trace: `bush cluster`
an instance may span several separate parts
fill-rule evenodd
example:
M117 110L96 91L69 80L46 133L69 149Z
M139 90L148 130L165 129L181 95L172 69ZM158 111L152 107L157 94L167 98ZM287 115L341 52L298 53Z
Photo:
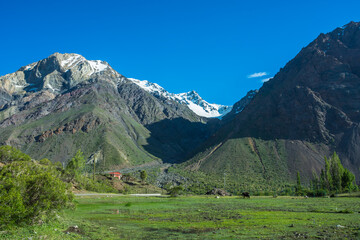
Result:
M7 225L25 223L31 224L40 221L46 221L55 215L56 211L66 207L72 206L73 194L71 193L67 184L60 180L59 173L53 166L43 165L33 160L27 160L25 161L14 161L4 166L0 171L0 226L3 227Z

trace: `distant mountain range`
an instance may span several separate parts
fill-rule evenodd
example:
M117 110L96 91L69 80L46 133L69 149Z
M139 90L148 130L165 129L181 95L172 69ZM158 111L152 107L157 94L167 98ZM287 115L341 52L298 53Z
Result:
M76 54L54 54L58 56L58 64L56 72L51 72L49 76L47 72L45 72L46 76L41 76L45 74L41 72L35 73L35 76L13 77L9 75L2 77L4 84L2 84L3 89L12 94L23 91L30 92L36 92L42 90L48 90L54 93L61 93L73 87L79 83L73 80L78 78L81 83L89 80L98 74L104 76L108 74L112 74L120 79L121 75L111 68L109 64L103 61L97 60L86 60L83 56ZM210 104L201 98L194 90L187 93L174 94L167 91L157 84L145 80L143 81L131 78L126 78L128 79L156 97L172 100L186 105L195 113L200 116L209 118L216 117L221 117L231 111L232 107L216 104ZM38 65L42 62L39 61L20 68L18 72L28 73L37 68L38 67L42 68L43 66ZM44 79L44 81L40 82L38 80L39 77ZM65 72L67 76L63 76Z
M197 92L191 91L186 93L182 93L176 94L170 93L156 83L152 83L146 80L143 81L131 78L127 78L132 81L142 88L150 93L156 97L161 98L172 100L188 106L190 110L191 110L199 116L211 118L216 117L220 118L230 112L232 108L231 106L227 106L216 104L210 104L201 98Z
M126 167L151 165L163 163L174 163L178 171L195 176L209 176L220 181L225 173L230 184L242 184L241 188L264 186L279 186L284 183L295 180L296 172L300 171L303 180L310 179L313 171L318 172L323 165L325 156L337 151L345 166L355 173L359 180L360 130L360 23L352 22L327 34L322 34L306 47L259 90L251 91L232 106L209 104L194 91L178 94L170 93L155 83L125 77L116 71L107 62L87 60L80 55L55 53L47 58L20 68L17 72L0 77L0 144L9 144L36 158L48 158L54 161L67 162L79 148L83 151L89 162L96 162L98 169L120 169Z
M182 161L220 125L219 120L202 117L220 117L230 111L231 107L207 103L194 91L182 94L173 94L168 92L154 83L127 78L118 73L107 62L88 60L77 54L65 54L55 53L47 58L20 68L17 72L0 77L0 143L13 145L34 157L38 158L47 157L56 161L66 162L75 152L77 148L81 148L90 159L96 157L102 168L130 166L135 164L156 161L166 161L173 162Z

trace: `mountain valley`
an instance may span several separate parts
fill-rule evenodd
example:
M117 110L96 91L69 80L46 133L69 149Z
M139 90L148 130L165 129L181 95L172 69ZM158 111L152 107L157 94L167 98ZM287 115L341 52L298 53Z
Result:
M242 189L252 189L279 186L295 181L297 171L301 174L303 181L310 180L314 171L318 173L324 164L324 157L337 151L344 166L352 171L359 180L360 125L360 23L352 22L327 34L321 34L258 90L253 90L232 106L207 103L196 91L176 94L167 91L156 83L125 77L113 69L107 62L88 60L81 55L55 53L47 58L20 68L17 72L0 77L0 144L15 146L35 159L47 158L65 164L80 148L90 163L95 163L99 171L115 170L147 165L173 164L165 170L186 178L188 182L208 179L219 185L226 176L229 186Z

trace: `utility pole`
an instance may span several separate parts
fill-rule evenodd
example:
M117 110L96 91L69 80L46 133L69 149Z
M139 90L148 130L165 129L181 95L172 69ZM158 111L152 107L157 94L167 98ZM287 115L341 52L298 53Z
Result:
M224 171L224 190L227 190L225 189L226 187L226 173Z

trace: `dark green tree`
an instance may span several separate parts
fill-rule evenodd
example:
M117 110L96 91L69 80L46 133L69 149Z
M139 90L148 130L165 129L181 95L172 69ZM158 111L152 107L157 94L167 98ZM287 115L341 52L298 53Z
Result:
M176 197L182 194L184 189L183 188L182 186L173 186L175 187L171 187L168 191L168 192L171 197Z
M349 170L345 168L341 178L341 183L342 191L344 192L348 192L355 191L357 190L357 186L355 182L355 178L354 174L352 174Z
M313 177L312 175L311 186L311 190L313 190L315 192L319 190L320 186L320 181L315 171L313 171L312 173Z
M330 166L331 182L330 186L331 186L330 190L337 192L341 192L342 188L341 190L342 183L341 185L341 177L344 171L344 169L336 152L335 151L330 159Z
M300 175L299 171L297 171L297 180L296 191L296 195L300 195L298 196L302 195L302 189Z
M320 176L319 180L320 188L325 190L325 189L327 190L328 188L326 182L326 175L324 169L321 169Z
M140 173L140 177L143 183L144 182L145 182L147 178L147 172L144 170L143 169Z
M325 156L325 162L324 175L325 173L324 178L324 188L330 190L331 188L332 180L330 168L330 164L327 158Z

